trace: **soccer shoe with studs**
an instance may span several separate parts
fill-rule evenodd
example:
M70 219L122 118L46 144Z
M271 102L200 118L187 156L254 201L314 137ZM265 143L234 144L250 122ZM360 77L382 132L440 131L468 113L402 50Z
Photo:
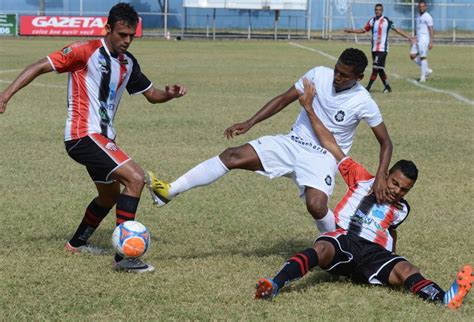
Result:
M146 184L149 190L153 200L153 203L158 207L166 205L171 199L169 192L170 184L164 181L157 178L153 172L148 171L146 178Z
M462 304L463 300L466 296L471 288L474 281L474 276L473 267L469 265L464 265L458 272L455 280L451 286L446 292L444 296L443 302L448 308L453 309L458 309Z
M86 244L82 246L76 247L72 246L68 241L65 246L66 251L70 254L81 253L87 253L97 255L105 254L109 251L101 247L89 244Z
M391 93L392 91L391 87L388 85L387 84L384 88L383 92L384 94L387 93Z
M278 287L274 281L272 279L268 278L260 278L257 282L256 286L255 299L273 299L278 293Z
M154 266L153 266L142 261L141 259L137 258L125 258L119 261L120 262L113 261L113 269L117 271L119 271L131 273L150 273L154 271L155 270Z

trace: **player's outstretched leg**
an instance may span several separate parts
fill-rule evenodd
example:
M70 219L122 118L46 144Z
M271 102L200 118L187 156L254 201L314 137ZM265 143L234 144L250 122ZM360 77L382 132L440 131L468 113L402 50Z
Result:
M272 299L278 294L279 290L279 289L276 283L270 278L260 278L257 282L256 286L255 299Z
M458 309L462 304L463 300L466 296L471 288L474 281L474 274L473 267L469 265L464 265L458 272L455 280L451 286L446 292L443 299L443 303L451 309Z

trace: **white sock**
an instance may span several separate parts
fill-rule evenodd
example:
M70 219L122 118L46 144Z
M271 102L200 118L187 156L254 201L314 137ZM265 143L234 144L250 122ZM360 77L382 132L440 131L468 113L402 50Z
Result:
M416 56L415 60L414 58L413 61L416 65L417 65L421 67L421 61L420 56Z
M328 211L326 215L321 219L316 219L315 222L318 229L321 233L328 232L336 230L336 223L334 214L329 208Z
M222 162L218 155L199 164L187 172L172 183L169 191L170 197L174 197L178 194L199 186L209 185L220 178L226 174L229 170Z
M421 60L421 78L426 77L426 76L428 69L428 61L426 59L422 59L424 60Z

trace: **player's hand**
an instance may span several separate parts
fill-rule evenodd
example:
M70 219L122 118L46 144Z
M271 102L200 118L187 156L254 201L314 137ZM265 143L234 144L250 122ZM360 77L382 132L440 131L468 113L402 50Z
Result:
M416 36L411 37L409 38L410 44L415 44L417 40Z
M253 125L250 121L245 121L247 122L237 123L227 128L224 132L224 136L228 139L232 138L235 136L241 135L247 132Z
M353 32L352 31L351 29L346 28L345 27L344 32L349 33Z
M168 86L170 85L165 86L165 91L168 96L169 97L173 98L177 98L185 95L187 91L185 87L179 84L175 84L171 86Z
M306 111L307 112L311 112L313 111L312 107L312 103L316 94L316 90L314 84L310 81L304 77L303 82L304 90L303 94L298 97L299 101Z
M381 204L386 202L390 203L393 202L394 198L389 193L387 185L386 178L381 176L376 176L375 180L369 193L369 194L374 193L378 204Z
M433 44L430 40L429 47L428 47L430 51L433 47Z
M7 103L8 100L6 98L4 93L2 91L0 94L0 114L4 113L6 109Z

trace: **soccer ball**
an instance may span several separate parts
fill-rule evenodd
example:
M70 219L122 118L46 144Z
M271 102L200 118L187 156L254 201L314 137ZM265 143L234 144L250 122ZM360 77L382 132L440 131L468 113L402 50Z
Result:
M133 258L142 256L146 251L150 244L150 234L148 229L142 224L136 221L126 221L115 228L112 237L112 243L114 247L118 254L126 258Z

